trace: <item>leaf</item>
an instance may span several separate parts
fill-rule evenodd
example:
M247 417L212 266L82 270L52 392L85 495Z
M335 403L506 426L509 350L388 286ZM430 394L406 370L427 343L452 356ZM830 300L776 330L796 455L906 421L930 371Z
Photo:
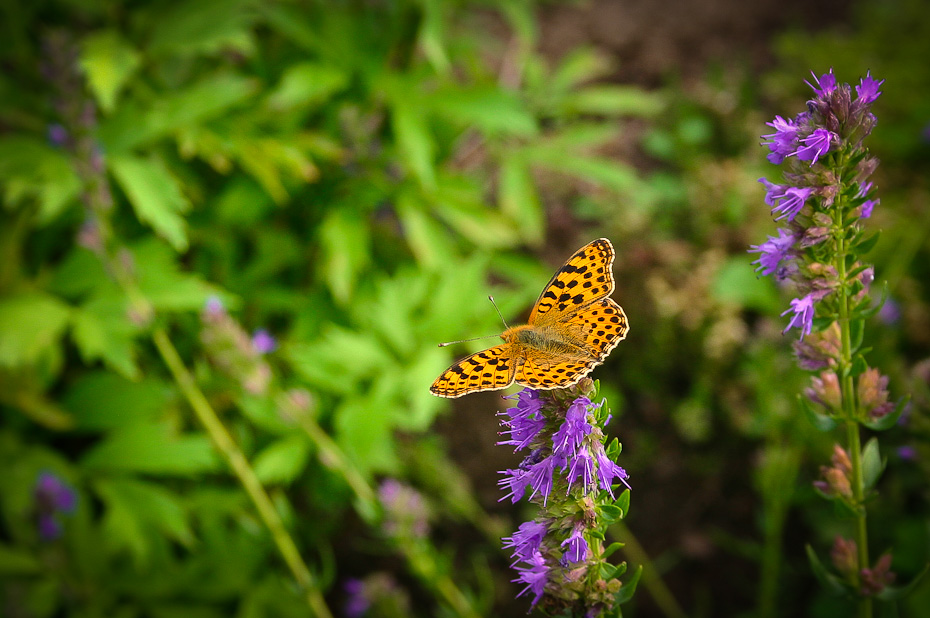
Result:
M256 474L263 484L291 484L305 469L310 451L310 444L305 436L296 434L285 438L277 440L264 449L254 458L253 465Z
M821 413L815 409L813 404L804 396L798 394L797 400L805 415L811 423L818 431L825 432L830 431L836 427L837 423L835 419Z
M614 597L617 604L623 604L632 599L642 575L643 567L641 564L633 573L629 580L626 581Z
M103 110L109 112L114 109L119 92L141 63L140 53L115 31L106 30L86 37L82 43L79 64L95 97Z
M193 544L194 538L188 515L179 498L174 493L158 484L140 480L128 479L98 479L94 486L106 508L103 523L103 529L108 542L116 549L128 549L138 564L143 564L148 561L153 543L151 537L153 533L160 535L186 546Z
M606 560L608 558L614 553L618 550L624 547L624 543L618 542L612 542L609 546L605 548L602 554L602 558Z
M135 424L150 424L156 421L163 412L169 401L170 391L166 384L153 378L147 378L141 381L132 381L108 372L98 371L83 375L72 384L63 397L63 406L73 413L78 429L86 431L108 431Z
M930 564L925 564L918 574L908 583L903 586L887 586L875 596L884 601L898 601L908 596L923 582L924 578L930 570Z
M862 452L863 484L864 490L869 490L876 484L882 473L887 462L881 458L877 438L873 437L866 444Z
M828 571L810 545L806 545L805 548L810 566L815 576L828 591L836 595L843 595L849 592L848 588L841 579Z
M364 395L358 395L346 398L335 412L335 438L337 443L353 461L361 473L366 475L376 471L389 471L397 467L397 457L391 422L393 410L380 393L371 392Z
M64 211L66 206L77 198L81 190L81 182L66 155L62 151L57 151L44 142L33 138L17 136L0 139L0 177L3 181L0 185L0 191L10 207L36 200L39 204L38 223L44 225L56 219Z
M170 5L153 20L154 27L151 34L149 50L152 54L176 54L187 56L202 54L214 54L226 51L235 51L243 55L251 55L255 45L250 29L257 15L251 8L248 0L189 0Z
M883 416L876 420L867 420L862 423L869 428L876 431L885 431L896 425L907 406L910 401L910 396L908 395L899 400L892 412Z
M421 109L417 109L408 102L402 100L394 102L391 115L393 132L401 155L406 164L422 186L428 190L434 189L436 185L436 174L434 166L435 144Z
M501 163L498 181L498 201L501 211L517 224L523 237L531 244L535 245L541 243L543 239L545 226L545 217L536 186L529 168L521 158L511 156L504 159Z
M226 306L233 310L238 304L237 298L216 287L205 282L197 275L181 272L177 263L177 256L163 242L150 237L133 247L132 253L141 291L157 311L201 311L209 297L218 296Z
M437 116L441 116L467 127L475 127L487 135L512 135L522 137L530 137L537 133L536 121L516 94L496 87L478 87L467 89L458 87L441 90L429 97L426 102Z
M766 312L773 312L780 304L779 295L769 279L758 277L747 257L739 256L730 258L723 264L714 277L711 289L714 299L723 304L733 305L740 308L748 308Z
M342 303L346 303L353 297L357 278L370 261L369 230L367 223L355 209L343 207L332 210L321 225L319 231L321 256L320 265L323 275L334 297Z
M7 576L37 575L43 571L43 566L39 559L31 553L17 547L0 544L0 574Z
M655 117L665 109L666 101L659 95L647 92L637 87L609 85L599 85L585 88L567 95L561 105L568 113L594 114L608 116L622 116L626 115L647 118Z
M623 510L618 506L610 504L603 504L598 509L603 525L610 525L615 523L623 518Z
M138 329L129 320L125 299L93 299L74 311L72 322L72 336L84 361L88 363L99 359L104 361L107 366L129 379L138 379L140 371L135 361L134 336Z
M280 82L268 96L268 106L280 110L313 105L324 102L337 92L344 89L348 85L349 77L345 71L339 68L329 65L311 62L304 62L290 65L281 78Z
M82 463L87 468L100 471L133 472L169 476L187 476L216 471L221 468L220 461L207 436L200 433L179 433L166 422L152 423L137 423L119 428L93 447L83 458Z
M186 197L182 194L180 185L161 163L156 159L144 159L128 155L110 157L109 163L114 176L127 196L141 222L148 224L162 237L169 241L178 252L185 251L188 245L186 223L181 215L189 210L190 204Z
M71 308L53 296L39 291L32 291L0 299L0 366L11 367L23 366L36 362L43 353L47 351L60 340L71 316Z
M861 256L871 251L877 243L880 237L880 231L876 231L869 236L857 242L852 249L855 253Z
M444 226L430 214L428 206L423 201L413 190L403 190L397 197L396 211L402 225L406 241L419 264L428 269L436 270L443 266L452 262L456 257Z

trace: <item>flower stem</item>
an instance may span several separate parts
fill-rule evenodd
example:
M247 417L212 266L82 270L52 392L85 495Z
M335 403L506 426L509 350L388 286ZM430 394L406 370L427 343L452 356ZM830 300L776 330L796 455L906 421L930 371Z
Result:
M853 361L852 354L850 315L850 301L846 267L847 255L847 241L843 233L846 227L844 220L839 223L842 230L837 239L835 265L840 283L838 290L839 297L838 302L839 322L841 337L841 378L840 382L843 411L846 426L847 442L851 465L851 480L855 514L855 535L857 548L858 572L869 567L868 542L861 456L861 443L854 381L851 371ZM872 597L860 596L858 604L858 618L872 618ZM841 206L837 211L842 212Z
M333 618L312 574L300 555L299 551L267 493L243 453L236 444L197 385L163 328L157 326L152 333L153 340L163 359L188 402L218 450L224 455L233 471L254 504L263 522L269 530L278 549L306 597L309 606L317 618Z

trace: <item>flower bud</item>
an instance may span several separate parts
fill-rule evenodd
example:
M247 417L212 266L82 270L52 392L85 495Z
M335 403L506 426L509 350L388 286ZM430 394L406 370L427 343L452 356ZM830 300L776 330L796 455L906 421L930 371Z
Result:
M837 534L831 552L831 560L837 572L844 576L847 580L854 581L858 569L857 546L856 542L851 539L845 539L841 536Z

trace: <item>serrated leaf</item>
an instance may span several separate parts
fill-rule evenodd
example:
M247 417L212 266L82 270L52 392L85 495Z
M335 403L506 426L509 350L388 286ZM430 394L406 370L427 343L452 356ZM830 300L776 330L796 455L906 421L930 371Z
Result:
M404 236L412 252L420 265L427 269L438 269L452 262L456 257L446 231L439 221L431 215L428 208L417 195L413 195L412 191L403 191L398 197L396 205L397 214L404 229Z
M82 460L82 464L89 469L119 472L134 472L167 476L188 476L216 471L221 468L220 461L207 436L199 433L179 434L167 423L139 423L119 428L89 450Z
M53 296L39 291L33 291L0 299L0 366L13 367L28 365L38 360L41 355L58 342L68 324L71 313L71 308Z
M275 441L256 455L253 461L253 466L256 474L263 484L288 484L294 481L305 469L310 451L310 444L307 438L300 433Z
M866 444L862 452L862 461L863 487L866 491L874 487L883 472L886 462L882 460L879 449L878 441L874 436Z
M82 43L79 63L87 78L88 83L96 99L104 111L111 112L115 106L118 94L141 63L141 57L137 50L132 46L115 31L107 30L88 36Z
M0 177L3 181L0 185L0 191L8 205L18 205L34 200L39 203L38 223L43 226L56 219L65 209L67 205L75 200L80 192L82 184L64 152L55 150L43 141L23 136L0 138Z
M72 336L85 362L91 362L100 359L109 367L129 379L137 379L140 373L135 361L134 336L136 329L128 319L127 304L124 299L95 299L74 311L72 323Z
M186 197L182 194L180 185L161 163L155 159L144 159L129 155L110 157L109 163L114 176L127 196L140 221L148 224L162 237L169 241L177 251L185 251L188 245L186 223L181 215L189 210L190 204Z

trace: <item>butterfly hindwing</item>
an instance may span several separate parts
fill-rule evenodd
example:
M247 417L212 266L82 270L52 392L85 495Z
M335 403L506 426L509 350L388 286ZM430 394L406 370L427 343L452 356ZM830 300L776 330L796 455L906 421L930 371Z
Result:
M615 254L612 245L608 239L600 238L577 250L556 273L542 291L529 317L529 324L544 325L561 320L566 314L583 307L590 303L610 295L614 289L612 266Z
M540 358L527 358L520 366L516 372L515 381L522 385L537 389L543 389L564 388L575 384L592 370L599 362L592 360L557 360L547 361Z
M439 397L455 398L473 392L502 389L514 382L515 368L512 345L508 342L471 355L452 365L437 378L430 388L431 392Z
M573 327L577 327L578 332L584 337L585 348L589 353L597 358L597 363L602 362L609 354L626 336L629 330L628 320L622 308L610 298L604 298L582 308L564 320Z

